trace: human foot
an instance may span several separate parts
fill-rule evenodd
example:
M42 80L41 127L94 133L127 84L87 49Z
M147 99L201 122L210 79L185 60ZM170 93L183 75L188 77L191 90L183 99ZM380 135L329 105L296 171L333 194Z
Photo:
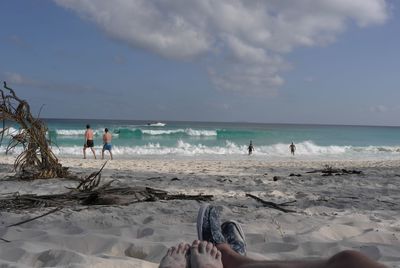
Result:
M191 254L190 258L191 268L223 268L221 257L221 253L211 242L195 240L191 247Z
M187 254L190 247L189 244L181 243L178 246L169 248L166 254L163 258L160 263L159 268L185 268L189 267L188 264Z

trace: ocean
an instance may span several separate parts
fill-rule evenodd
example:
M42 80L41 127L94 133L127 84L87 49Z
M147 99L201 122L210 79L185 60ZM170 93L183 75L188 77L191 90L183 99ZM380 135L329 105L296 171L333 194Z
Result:
M83 137L86 124L90 124L95 133L95 148L99 156L101 152L102 144L102 136L105 126L109 129L113 136L113 153L115 158L160 158L177 159L188 158L211 159L239 159L284 160L296 159L324 160L347 159L351 160L374 159L400 159L400 127L356 126L284 124L239 123L194 122L184 122L164 121L160 122L113 120L47 119L48 135L52 142L55 154L61 156L82 158ZM251 139L255 149L253 155L248 156L246 149ZM290 155L289 146L292 140L296 146L296 153L294 157ZM4 154L6 145L4 141L0 149ZM17 148L12 153L17 154L22 148ZM9 132L17 131L16 125ZM89 158L92 152L87 151Z

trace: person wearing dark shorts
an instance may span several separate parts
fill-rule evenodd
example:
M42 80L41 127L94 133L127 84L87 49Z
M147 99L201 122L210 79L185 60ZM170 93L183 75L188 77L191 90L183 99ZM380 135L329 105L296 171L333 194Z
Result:
M87 140L85 145L83 146L90 148L94 147L94 143L93 140Z
M86 159L86 149L89 148L90 148L93 154L95 159L96 159L96 156L95 151L93 147L94 147L94 143L93 139L94 135L93 130L91 129L89 124L87 125L86 126L85 137L85 141L83 151L84 159Z

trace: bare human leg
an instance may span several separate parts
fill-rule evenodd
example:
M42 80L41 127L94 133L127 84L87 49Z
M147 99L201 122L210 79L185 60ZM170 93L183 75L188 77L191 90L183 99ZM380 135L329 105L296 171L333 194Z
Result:
M97 159L96 156L95 151L93 147L91 147L91 150L93 154L95 159Z
M225 233L222 229L220 222L220 211L217 207L207 204L203 204L199 211L197 219L197 229L199 239L208 241L216 245L216 246L222 255L223 268L351 268L355 267L372 268L380 268L386 267L370 259L366 256L358 252L349 250L341 252L326 260L304 260L282 261L262 261L254 260L244 256L245 250L245 246L244 235L240 235L240 230L237 230L237 234L228 228ZM242 246L240 252L244 255L241 255L231 248L238 248L227 243L232 243L232 241L239 245L237 242L241 242Z
M356 251L343 251L326 260L311 260L275 261L262 261L254 260L239 254L232 250L227 243L215 245L220 251L222 255L223 268L352 268L356 267L371 268L384 268L384 266L370 259L364 255Z

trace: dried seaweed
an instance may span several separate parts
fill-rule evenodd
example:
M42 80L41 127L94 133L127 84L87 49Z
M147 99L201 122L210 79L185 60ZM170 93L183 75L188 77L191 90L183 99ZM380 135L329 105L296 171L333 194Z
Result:
M197 195L171 194L165 191L151 188L137 186L139 187L100 187L96 190L83 192L74 190L65 193L49 195L33 195L35 194L18 195L0 196L0 211L14 211L48 207L69 207L99 205L127 205L142 202L152 202L160 200L186 200L209 201L214 197L211 195Z
M5 151L8 153L17 146L23 146L23 151L15 158L14 167L17 172L17 177L23 179L39 179L59 177L69 177L68 168L62 166L53 152L50 146L51 142L46 135L48 129L43 121L34 117L31 113L30 107L27 101L19 98L13 89L7 86L6 82L4 82L4 89L0 89L0 119L3 123L3 127L0 131L0 142L2 142L5 135L9 135L10 139ZM9 134L7 123L16 123L19 127L18 133L13 133Z
M71 190L65 193L46 195L41 195L29 194L21 195L18 193L13 193L4 195L0 195L0 211L19 210L48 207L73 207L81 205L127 205L140 202L152 202L160 200L185 200L212 201L213 195L205 195L201 194L197 195L171 194L166 191L147 187L136 186L134 187L110 187L115 180L100 184L101 178L101 173L107 162L105 162L99 171L94 172L80 181L76 188L66 188Z

